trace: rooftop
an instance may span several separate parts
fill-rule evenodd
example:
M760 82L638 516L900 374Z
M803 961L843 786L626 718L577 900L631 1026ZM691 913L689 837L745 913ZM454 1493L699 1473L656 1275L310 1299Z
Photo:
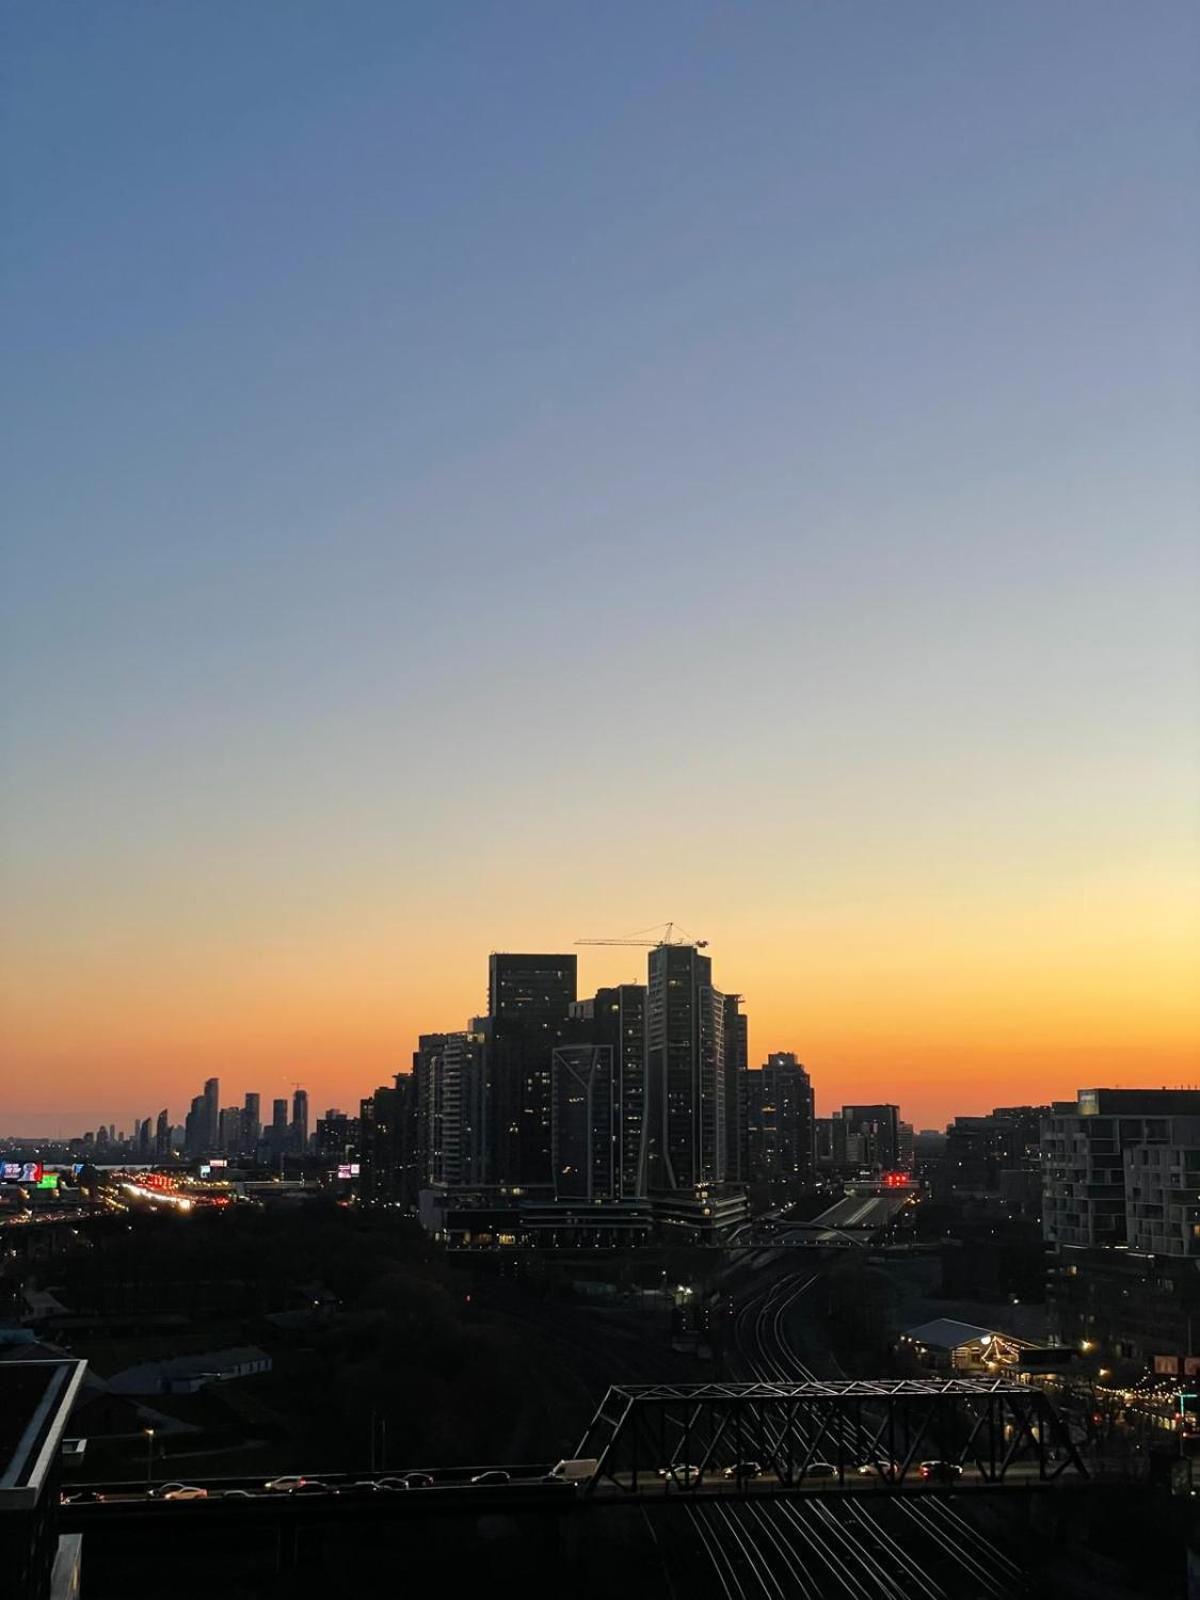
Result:
M953 1350L969 1343L988 1341L997 1337L1004 1338L1016 1343L1023 1343L1000 1330L980 1326L948 1318L939 1318L904 1330L903 1338L929 1349Z
M0 1510L34 1505L60 1443L86 1364L80 1360L8 1362L0 1365Z

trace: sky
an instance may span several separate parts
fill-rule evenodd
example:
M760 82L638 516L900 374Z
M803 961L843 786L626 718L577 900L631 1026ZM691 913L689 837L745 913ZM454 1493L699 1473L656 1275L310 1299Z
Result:
M0 1132L56 1133L185 1107L204 1079L346 1109L409 1063L417 1032L457 1027L482 1008L490 949L559 949L673 920L708 942L718 986L745 995L752 1058L792 1048L811 1069L820 1113L847 1101L895 1100L918 1127L1003 1104L1071 1097L1079 1085L1200 1083L1200 691L1197 443L1200 19L1189 0L1016 0L998 7L939 0L655 0L464 2L17 0L0 23L4 245L0 279ZM644 977L641 950L581 949L581 985Z

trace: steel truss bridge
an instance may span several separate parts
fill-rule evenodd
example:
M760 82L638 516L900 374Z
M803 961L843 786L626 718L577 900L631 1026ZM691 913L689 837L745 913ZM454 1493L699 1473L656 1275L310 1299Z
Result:
M1006 1379L903 1379L614 1386L608 1390L575 1454L598 1462L592 1477L581 1486L585 1495L605 1486L636 1496L652 1487L691 1496L723 1487L737 1494L772 1484L781 1490L929 1487L984 1488L1049 1486L1063 1479L1087 1480L1088 1473L1064 1423L1043 1391ZM949 1464L928 1477L920 1468L926 1458Z

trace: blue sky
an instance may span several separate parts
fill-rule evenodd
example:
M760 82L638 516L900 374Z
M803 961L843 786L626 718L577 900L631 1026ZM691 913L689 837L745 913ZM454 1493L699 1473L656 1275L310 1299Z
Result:
M810 907L862 907L863 883L900 898L922 879L979 903L1105 863L1194 875L1196 735L1197 14L1186 4L526 4L124 4L11 6L4 25L3 483L4 870L15 993L11 1061L54 1065L75 1101L87 1060L139 1060L150 1046L75 992L81 969L170 1005L178 972L203 973L221 928L253 962L280 922L312 925L313 957L359 921L381 933L378 960L413 984L364 1054L401 1058L438 962L526 937L620 931L675 914L742 940L752 993L756 917L781 941L801 936ZM214 967L208 988L177 996L181 1018L223 1009L225 977ZM188 1020L152 1036L158 1059L189 1053ZM791 1013L766 964L763 1004L783 1029ZM229 1050L266 1049L230 1018ZM1116 929L1128 882L1101 906Z

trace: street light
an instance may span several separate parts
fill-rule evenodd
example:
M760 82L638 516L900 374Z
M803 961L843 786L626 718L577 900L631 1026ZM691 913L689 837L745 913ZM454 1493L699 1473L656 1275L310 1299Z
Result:
M143 1430L147 1437L147 1485L149 1486L152 1480L153 1443L155 1434L155 1430L152 1426Z

